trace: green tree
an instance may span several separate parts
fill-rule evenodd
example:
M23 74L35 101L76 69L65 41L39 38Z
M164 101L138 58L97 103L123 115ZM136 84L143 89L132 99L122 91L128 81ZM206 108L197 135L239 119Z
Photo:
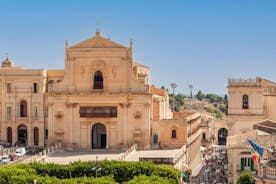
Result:
M207 97L205 96L204 93L203 94L201 90L199 90L196 96L197 99L201 101L203 99Z
M210 102L212 103L217 102L222 102L223 100L224 99L220 96L216 94L207 94L206 97L209 101Z
M169 94L169 98L170 106L173 107L173 100L174 102L175 111L178 112L181 106L183 106L184 104L185 95L180 93L179 93L175 95L171 94Z
M236 183L239 184L253 184L255 183L252 172L242 172L238 177Z
M223 104L227 104L228 102L228 98L227 94L225 94L223 102L225 103Z

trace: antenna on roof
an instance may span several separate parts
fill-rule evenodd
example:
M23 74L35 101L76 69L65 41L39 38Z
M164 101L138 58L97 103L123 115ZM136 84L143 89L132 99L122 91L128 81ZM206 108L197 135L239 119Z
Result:
M6 59L10 58L9 57L8 52L6 52Z

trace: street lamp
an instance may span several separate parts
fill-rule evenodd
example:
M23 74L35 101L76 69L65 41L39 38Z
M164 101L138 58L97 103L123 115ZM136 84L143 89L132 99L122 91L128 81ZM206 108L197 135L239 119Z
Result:
M177 86L177 84L175 83L171 83L171 86L173 90L173 113L175 110L175 89Z
M102 170L101 169L101 168L98 164L98 155L96 155L96 158L95 167L94 167L90 170L95 171L95 178L97 178L98 171Z
M192 91L193 87L192 83L191 85L190 83L188 86L190 90L190 97L192 100L193 96Z

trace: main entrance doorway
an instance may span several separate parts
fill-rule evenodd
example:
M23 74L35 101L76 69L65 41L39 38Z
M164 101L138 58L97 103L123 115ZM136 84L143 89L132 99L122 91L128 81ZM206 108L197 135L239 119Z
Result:
M105 125L104 125L100 123L97 123L92 126L91 136L92 140L91 139L92 145L92 149L105 149L106 147L106 130Z
M18 141L19 141L24 144L27 145L27 127L24 125L22 124L18 126L18 131L17 129L18 133Z

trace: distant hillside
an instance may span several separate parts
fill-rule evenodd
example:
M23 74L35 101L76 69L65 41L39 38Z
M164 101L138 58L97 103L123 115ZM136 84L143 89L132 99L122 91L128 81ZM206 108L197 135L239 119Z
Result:
M212 114L214 114L215 117L219 119L225 116L226 112L227 98L227 94L223 97L220 96L215 94L206 94L206 95L200 91L193 97L193 98L185 96L184 94L177 94L174 96L175 106L175 111L188 110L193 110L201 112L206 112ZM171 108L173 105L173 94L170 94L170 102Z

